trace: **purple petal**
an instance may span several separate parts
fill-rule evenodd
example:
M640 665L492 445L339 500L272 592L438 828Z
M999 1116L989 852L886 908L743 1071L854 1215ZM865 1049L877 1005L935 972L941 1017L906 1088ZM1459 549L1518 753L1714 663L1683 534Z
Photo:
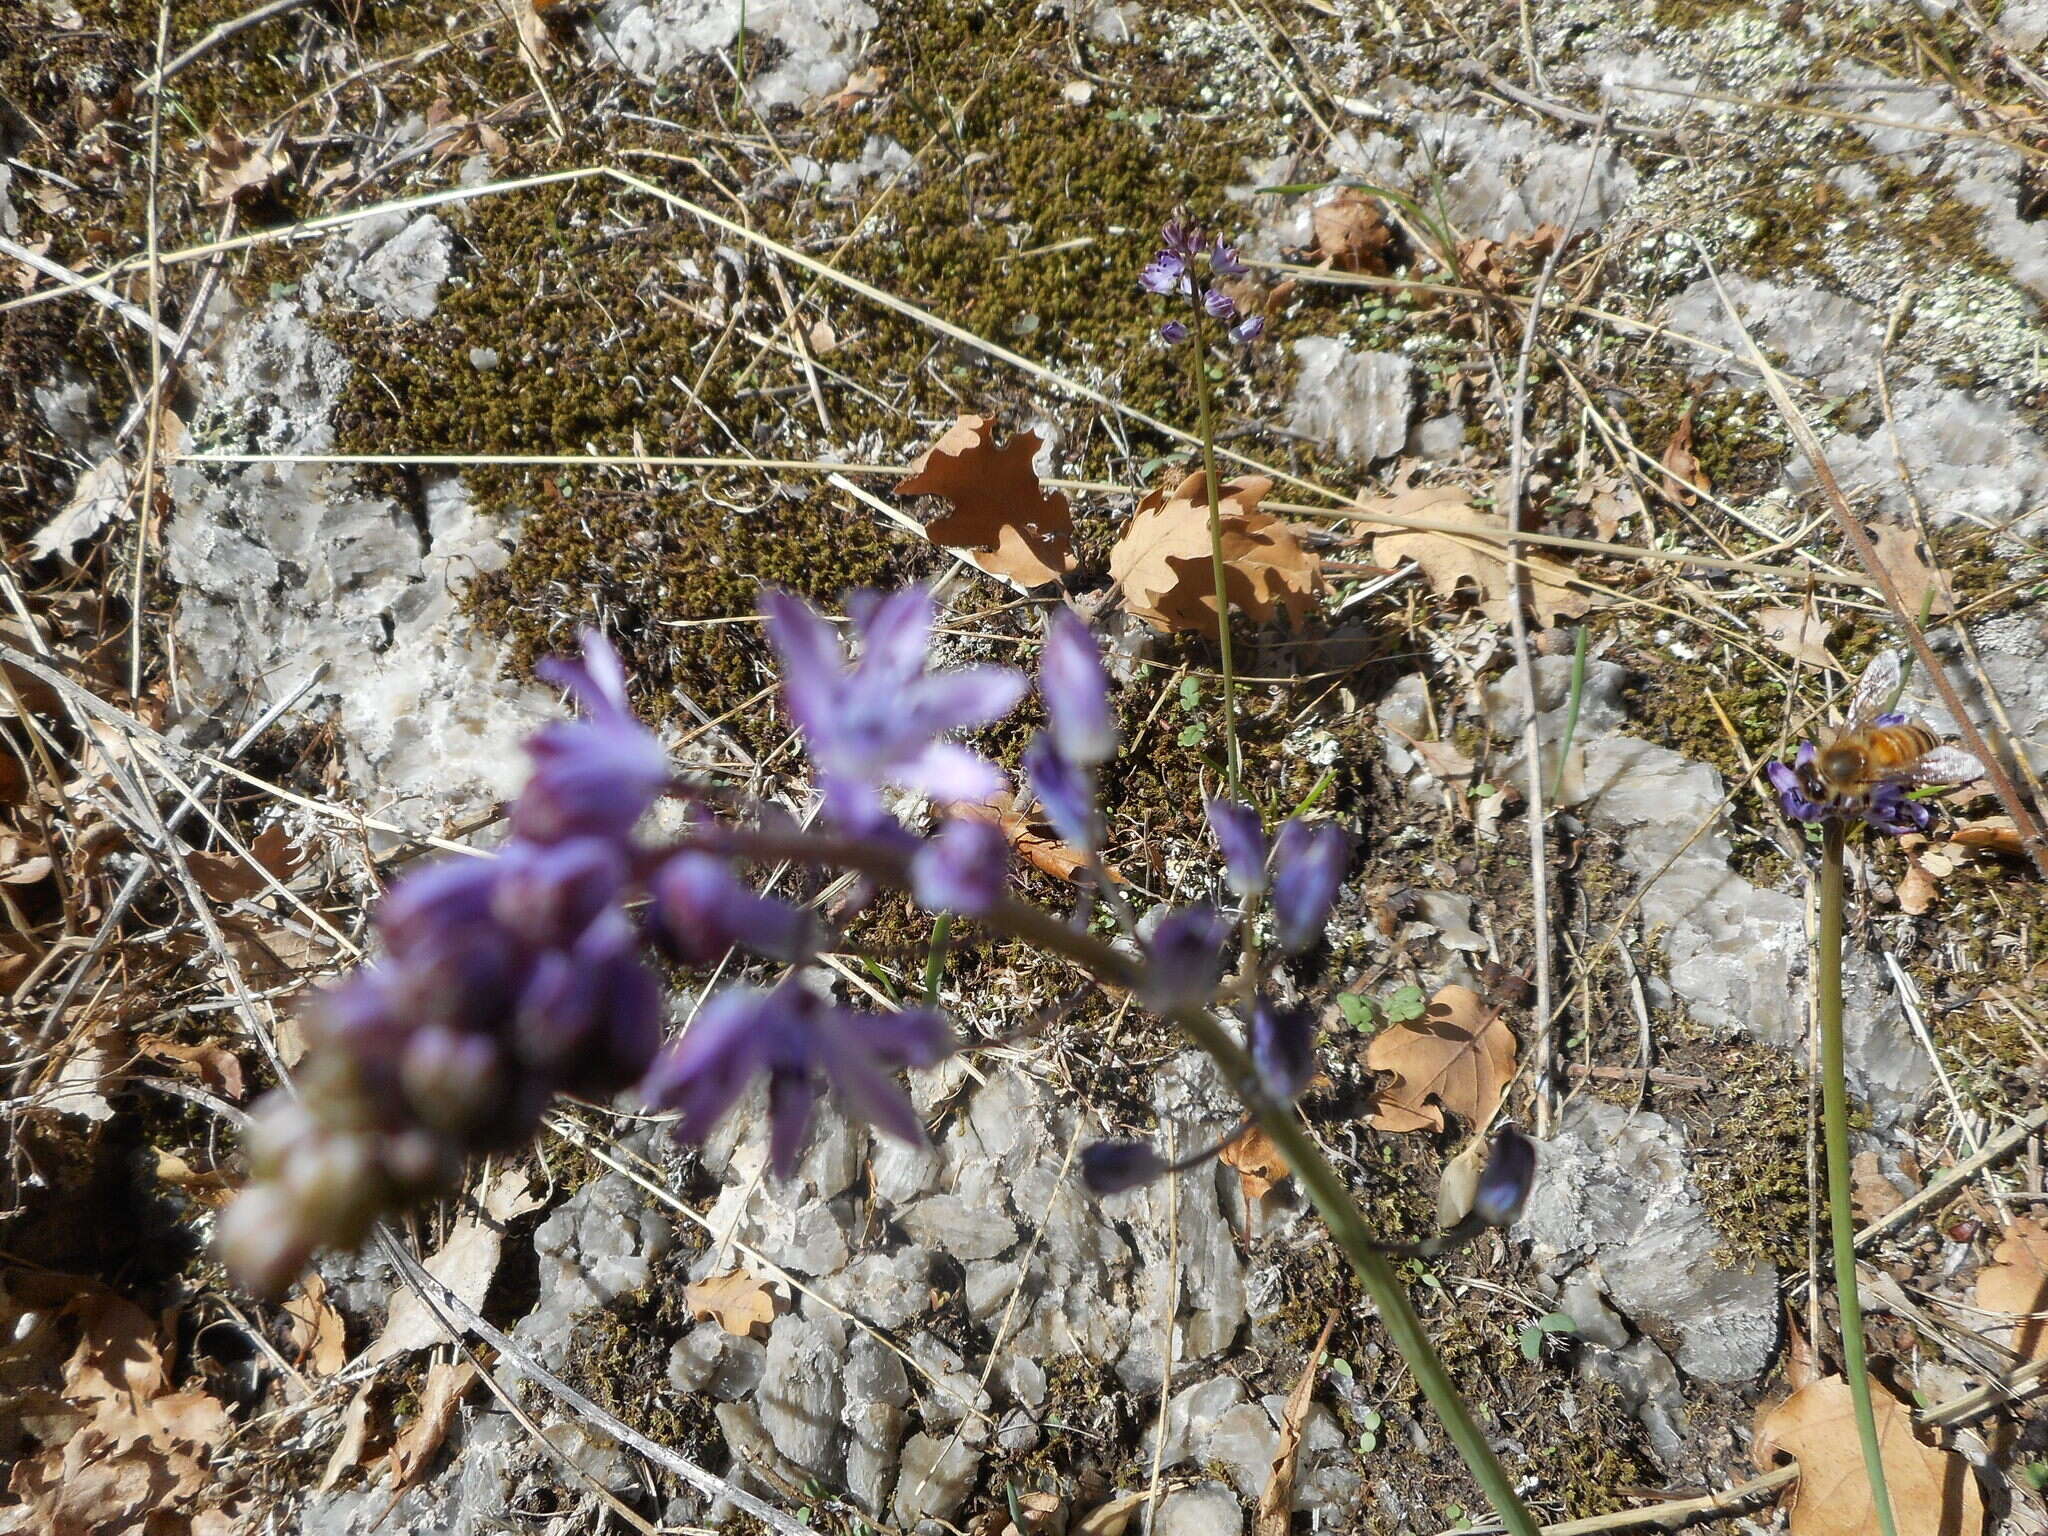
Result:
M1170 321L1160 325L1158 333L1161 339L1169 344L1178 344L1185 341L1189 334L1188 326L1178 321Z
M860 1037L865 1049L879 1060L892 1066L929 1069L945 1059L957 1047L957 1041L945 1017L934 1009L912 1008L890 1013L852 1015L859 1020Z
M1292 818L1282 825L1275 845L1272 903L1278 939L1288 953L1299 953L1312 947L1319 939L1337 895L1349 857L1349 838L1342 828L1331 822L1308 824Z
M1042 656L1040 688L1045 702L1050 730L1061 753L1068 761L1090 767L1106 761L1114 754L1118 730L1109 697L1109 683L1095 639L1079 616L1062 607L1049 618Z
M812 1115L820 1090L808 1075L789 1072L777 1072L771 1076L769 1087L770 1143L770 1167L776 1178L786 1180L795 1173L805 1145Z
M927 675L900 689L903 733L930 736L989 723L1010 712L1029 689L1029 682L1017 669L986 665Z
M1228 882L1237 896L1246 897L1266 890L1268 845L1258 813L1248 806L1218 798L1204 800L1205 813L1225 860Z
M835 629L795 595L779 590L763 591L760 604L767 635L781 662L785 701L796 723L808 733L830 717L835 696L844 684L845 656Z
M1095 851L1099 841L1099 820L1094 801L1093 775L1066 759L1059 751L1050 733L1041 731L1023 755L1028 784L1039 799L1047 819L1066 842L1086 851Z
M1188 285L1185 260L1169 253L1163 253L1144 268L1139 279L1139 284L1145 291L1161 296L1187 291Z
M640 1094L652 1108L681 1114L674 1135L679 1142L701 1142L740 1098L778 1040L776 1009L769 994L753 988L735 987L721 991L704 1004L680 1040L656 1060L643 1081Z
M568 946L616 899L628 876L626 856L614 840L579 836L548 845L513 841L502 854L491 903L492 918L536 946Z
M868 1023L861 1015L842 1010L820 1022L816 1043L819 1062L826 1077L852 1116L909 1144L922 1145L926 1139L922 1123L904 1088L865 1050L863 1041L847 1038Z
M1213 242L1208 257L1211 270L1220 275L1228 277L1242 276L1247 270L1235 249L1224 242L1219 235Z
M726 860L696 851L683 851L664 861L650 881L661 933L677 957L686 964L700 965L714 962L735 944L771 958L795 963L815 948L815 923L809 914L797 906L760 894L740 880Z
M885 595L865 609L857 625L863 642L859 667L863 682L886 688L898 688L918 677L927 663L932 628L936 618L936 603L929 589L918 584Z
M1228 321L1236 318L1238 313L1237 306L1234 300L1220 289L1207 289L1203 295L1203 307L1208 314L1215 318Z
M910 867L912 891L919 904L933 910L978 916L992 909L1004 895L1008 876L1009 840L997 825L970 817L958 817L951 819L913 855Z
M1248 1033L1249 1050L1260 1079L1267 1092L1283 1102L1292 1102L1316 1073L1314 1011L1304 1007L1282 1009L1261 992L1253 1001Z
M1262 335L1265 327L1264 316L1252 315L1247 317L1238 324L1230 328L1228 335L1232 342L1241 345L1248 344Z
M1212 907L1199 906L1171 911L1156 923L1146 944L1146 969L1139 990L1145 1005L1162 1014L1186 1007L1204 1006L1210 1000L1223 967L1223 946L1230 936L1231 924Z
M1004 790L1005 780L996 767L966 749L953 744L940 742L931 744L889 774L890 781L927 795L935 801L974 804L988 799Z
M581 660L558 656L545 658L536 664L536 675L573 693L590 713L612 717L631 714L622 662L608 640L595 628L583 627L577 632L583 653Z

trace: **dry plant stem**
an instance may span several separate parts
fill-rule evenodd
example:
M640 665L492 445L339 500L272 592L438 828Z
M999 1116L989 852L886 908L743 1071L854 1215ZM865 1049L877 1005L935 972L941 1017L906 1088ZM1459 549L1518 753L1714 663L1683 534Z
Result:
M1236 728L1235 679L1227 579L1220 512L1220 489L1216 465L1213 407L1206 365L1205 317L1199 297L1193 302L1194 320L1187 345L1190 371L1195 381L1199 413L1198 427L1202 450L1208 507L1208 520L1218 624L1227 782L1232 799L1240 798L1241 760Z
M1209 1010L1189 1006L1170 1015L1174 1023L1217 1064L1236 1093L1277 1146L1324 1219L1369 1295L1390 1335L1504 1528L1514 1536L1537 1536L1537 1526L1443 1366L1389 1258L1380 1250L1344 1183L1289 1106L1265 1094L1249 1056ZM1007 899L977 919L989 929L1073 961L1103 983L1130 991L1143 979L1140 963L1093 936L1073 930L1055 915L1024 903ZM896 855L862 839L805 837L722 829L704 842L709 849L765 862L785 860L850 868L900 886L907 880Z
M1857 1280L1855 1225L1850 1206L1851 1174L1844 1058L1842 970L1844 829L1838 820L1824 825L1818 893L1819 914L1815 977L1821 1051L1821 1082L1830 1220L1837 1294L1841 1318L1843 1366L1854 1406L1865 1471L1882 1536L1896 1536L1866 1368L1862 1316Z

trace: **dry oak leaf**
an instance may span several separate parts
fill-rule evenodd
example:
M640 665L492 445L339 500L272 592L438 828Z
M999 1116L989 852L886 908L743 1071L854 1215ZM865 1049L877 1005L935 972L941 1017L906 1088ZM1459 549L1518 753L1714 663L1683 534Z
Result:
M290 155L283 150L282 129L262 144L244 139L223 125L215 127L205 139L199 177L202 203L215 206L253 202L265 195L291 168Z
M1015 433L1000 449L993 444L992 418L965 414L911 465L912 472L894 487L899 494L931 494L946 498L953 510L925 526L931 542L958 550L983 570L1030 589L1053 581L1075 569L1071 551L1072 517L1066 496L1044 490L1031 464L1042 443L1034 432Z
M1956 828L1949 838L1950 845L1966 849L1973 853L1985 853L2017 858L2024 854L2024 842L2012 817L2004 814L1981 819Z
M1218 636L1206 475L1189 474L1170 490L1159 487L1143 498L1110 555L1110 573L1122 592L1127 609L1162 631L1183 630ZM1299 625L1312 609L1324 585L1320 557L1302 546L1289 526L1257 508L1273 482L1259 476L1223 482L1218 495L1227 594L1233 609L1263 624L1284 611L1290 624Z
M1313 208L1311 214L1315 256L1320 267L1353 273L1385 274L1388 270L1386 253L1394 238L1378 202L1348 187Z
M1758 1417L1753 1450L1759 1469L1769 1470L1782 1455L1798 1459L1801 1476L1789 1496L1791 1536L1866 1536L1878 1526L1863 1463L1851 1392L1843 1376L1829 1376L1802 1388ZM1978 1536L1983 1527L1983 1506L1971 1471L1964 1457L1923 1444L1915 1437L1909 1411L1873 1380L1870 1388L1885 1476L1898 1536Z
M1288 1536L1296 1493L1295 1486L1303 1428L1311 1406L1316 1375L1338 1316L1334 1308L1327 1313L1325 1324L1288 1398L1282 1418L1279 1443L1269 1465L1268 1480L1261 1491L1253 1523L1253 1536Z
M396 1493L412 1486L428 1468L444 1441L462 1399L479 1375L477 1367L467 1360L453 1362L441 1361L431 1365L421 1393L418 1411L393 1442L389 1455L392 1491Z
M482 1211L461 1217L450 1226L445 1242L421 1267L471 1308L480 1308L498 1267L502 1250L503 1224L538 1207L543 1202L527 1193L527 1173L515 1167L503 1170L483 1194ZM365 1363L378 1363L442 1341L447 1335L438 1315L417 1290L407 1287L394 1293L383 1330L363 1355Z
M1282 1180L1290 1176L1292 1170L1281 1151L1263 1129L1255 1123L1226 1145L1220 1153L1220 1160L1239 1172L1245 1200L1249 1203L1264 1196Z
M347 1360L346 1331L343 1318L327 1300L325 1282L317 1272L309 1271L301 1282L301 1289L284 1302L283 1310L291 1319L289 1337L302 1367L318 1378L331 1376L340 1370Z
M1913 530L1897 523L1879 523L1872 526L1870 533L1878 561L1898 589L1906 611L1917 618L1924 611L1930 615L1948 614L1954 610L1953 596L1945 575L1934 568L1921 553L1918 538Z
M1515 231L1502 242L1479 236L1459 243L1457 249L1458 263L1463 276L1477 286L1497 292L1509 292L1540 271L1565 235L1561 226L1545 222L1534 229Z
M1751 616L1758 630L1776 649L1795 660L1823 671L1843 672L1844 668L1825 643L1834 624L1809 608L1778 607L1761 610Z
M764 1337L777 1312L777 1297L766 1279L741 1267L684 1286L684 1300L696 1320L715 1320L727 1333L739 1337Z
M1388 568L1412 558L1437 594L1451 598L1466 581L1476 589L1478 609L1496 622L1509 622L1515 593L1504 545L1494 537L1461 537L1454 531L1412 530L1376 521L1373 513L1432 518L1482 534L1504 532L1505 518L1471 507L1465 491L1455 486L1415 488L1390 497L1361 499L1360 530L1371 535L1373 561ZM1575 590L1569 585L1576 578L1570 567L1546 555L1524 551L1531 611L1539 624L1553 627L1560 617L1576 618L1607 601L1594 593Z
M1991 1261L1980 1270L1976 1288L1976 1306L1988 1311L2026 1319L2015 1324L2010 1346L2024 1359L2048 1359L2048 1308L2048 1225L2030 1218L2016 1218L1992 1255Z
M1711 492L1712 486L1693 451L1694 433L1693 406L1688 404L1661 458L1664 475L1663 487L1668 497L1681 506L1692 506L1697 499L1696 493Z
M238 854L195 851L186 856L187 865L201 891L216 902L230 903L252 897L270 888L259 873ZM281 884L305 862L305 851L292 844L282 826L273 823L248 846L255 863Z
M1011 808L1006 794L990 804L956 806L956 813L995 825L1003 832L1017 855L1042 873L1059 880L1074 881L1089 863L1085 854L1039 828L1030 817ZM1105 864L1103 869L1110 879L1123 885L1129 881L1115 869Z
M1439 991L1428 1004L1421 1019L1393 1024L1376 1035L1368 1048L1367 1063L1373 1070L1394 1073L1394 1081L1380 1091L1373 1119L1374 1127L1386 1131L1443 1130L1445 1109L1473 1127L1489 1121L1514 1073L1517 1045L1512 1032L1472 989L1454 984Z

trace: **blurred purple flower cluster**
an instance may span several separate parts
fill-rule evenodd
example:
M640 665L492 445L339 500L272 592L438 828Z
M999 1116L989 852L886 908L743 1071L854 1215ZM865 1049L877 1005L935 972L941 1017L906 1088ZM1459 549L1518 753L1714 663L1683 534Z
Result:
M676 1113L679 1138L700 1141L756 1084L766 1082L771 1166L780 1177L795 1171L816 1103L830 1091L850 1115L911 1141L924 1131L896 1073L936 1065L955 1045L947 1021L926 1007L873 1015L838 1005L812 979L830 935L812 911L749 886L737 860L794 854L815 838L815 859L906 886L927 909L993 919L1007 898L1012 856L1006 834L986 820L948 816L922 837L894 818L885 790L916 790L937 803L985 801L1005 786L999 769L949 736L1008 714L1031 681L1004 666L931 667L935 603L922 587L850 601L851 647L819 612L783 592L763 597L768 636L782 664L785 702L803 737L823 800L826 831L810 835L767 819L756 832L703 814L674 845L653 848L635 839L642 818L664 793L686 793L654 736L630 712L620 660L597 633L584 633L582 661L550 660L540 670L581 700L583 717L546 725L527 743L534 771L508 817L512 835L496 858L434 863L394 885L375 916L383 954L324 995L311 1013L295 1096L280 1089L259 1106L249 1140L253 1185L222 1218L222 1250L245 1283L274 1294L298 1275L315 1247L358 1243L377 1217L454 1184L469 1154L523 1144L556 1094L605 1097L636 1084L651 1107ZM1023 755L1030 783L1061 836L1093 856L1104 838L1096 775L1118 745L1108 677L1087 625L1063 607L1048 620L1039 685L1048 725ZM1271 848L1249 808L1213 801L1208 808L1239 896L1269 894L1282 948L1296 954L1315 943L1344 873L1349 840L1331 824L1284 823ZM1161 911L1147 926L1139 998L1164 1013L1214 1004L1233 923L1213 906ZM1263 1090L1278 1102L1294 1098L1314 1071L1312 1016L1254 992L1245 1031ZM707 999L676 1042L663 1051L664 996L652 959L709 966L737 947L788 969L772 985L733 985Z
M1182 218L1169 220L1162 230L1161 249L1140 274L1139 285L1148 293L1198 302L1203 313L1226 324L1231 341L1246 345L1263 333L1264 319L1256 314L1241 316L1237 301L1219 286L1201 286L1196 279L1197 266L1205 262L1212 277L1231 279L1243 277L1247 270L1235 249L1218 237L1211 237ZM1162 339L1174 345L1188 338L1189 326L1179 319L1170 319L1158 329Z

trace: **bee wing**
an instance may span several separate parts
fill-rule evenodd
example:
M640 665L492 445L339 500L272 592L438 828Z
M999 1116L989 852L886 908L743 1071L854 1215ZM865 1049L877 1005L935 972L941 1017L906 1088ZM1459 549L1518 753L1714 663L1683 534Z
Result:
M1856 729L1868 724L1888 710L1903 687L1901 661L1898 651L1888 649L1875 656L1869 664L1854 690L1847 715L1848 728Z
M1917 760L1907 776L1912 782L1920 784L1965 784L1983 776L1985 766L1971 753L1952 746L1938 746Z

